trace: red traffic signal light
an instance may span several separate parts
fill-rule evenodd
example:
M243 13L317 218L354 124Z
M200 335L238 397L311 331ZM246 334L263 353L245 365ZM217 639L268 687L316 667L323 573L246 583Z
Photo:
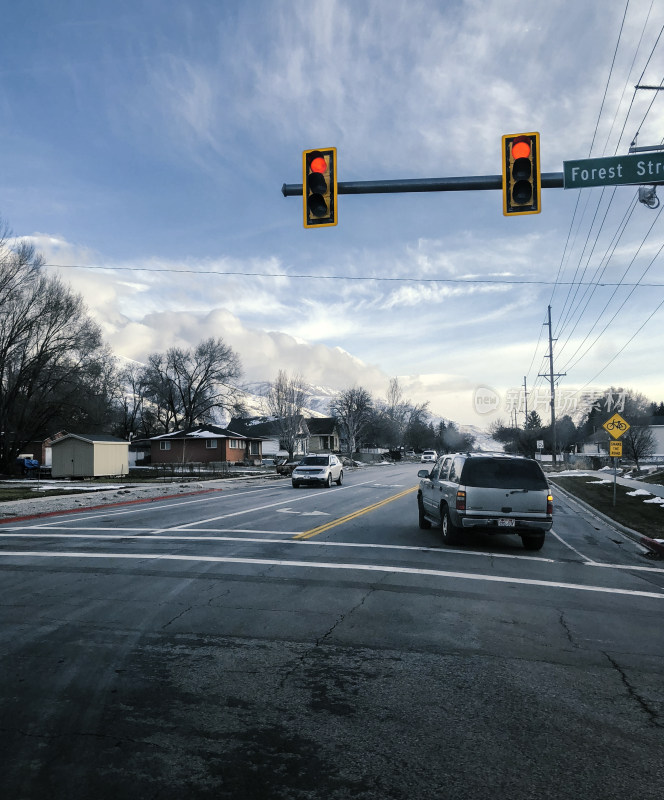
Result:
M327 148L303 151L303 198L304 228L314 227L333 226L338 222L336 209L337 183L336 148Z
M502 136L502 163L503 213L505 216L541 213L541 191L539 145L539 132L509 135Z

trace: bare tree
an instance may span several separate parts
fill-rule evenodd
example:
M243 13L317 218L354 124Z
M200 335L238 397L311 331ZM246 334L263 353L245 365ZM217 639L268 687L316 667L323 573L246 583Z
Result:
M385 415L387 419L390 432L392 446L401 446L403 443L408 422L409 416L409 404L404 400L403 391L397 377L393 377L390 381L386 398Z
M365 427L370 422L373 406L373 401L368 391L361 387L352 387L341 392L331 406L333 413L337 418L341 429L346 438L350 457L356 450L358 439Z
M384 414L387 419L393 446L402 446L407 439L412 440L414 432L427 425L429 414L429 403L415 404L404 398L403 391L397 376L390 380ZM414 445L415 441L408 441Z
M166 431L182 428L189 429L198 424L215 421L220 410L236 413L242 408L242 393L237 383L241 373L239 357L221 338L211 338L201 341L194 349L171 348L164 354L155 352L149 356L147 365L141 376L145 397L149 402L158 426Z
M276 380L271 385L266 397L266 403L269 414L274 417L278 428L280 442L283 447L288 450L290 460L293 459L297 439L302 423L302 414L307 396L305 385L302 378L298 373L290 377L285 371L280 370Z
M125 366L119 373L119 378L122 384L122 390L118 401L116 433L122 437L128 439L137 433L143 424L144 400L144 388L142 380L143 367L139 364L134 362Z
M635 461L637 473L639 469L639 462L643 459L655 453L656 445L655 437L647 424L632 425L621 438L624 446L624 456Z
M103 348L100 328L89 316L80 296L75 294L57 278L41 273L43 259L30 244L12 242L5 227L0 233L0 430L2 434L0 445L0 469L7 470L23 445L50 432L49 427L65 419L70 430L76 425L99 421L99 400L110 382L101 379L102 374L110 378L113 369L108 351Z

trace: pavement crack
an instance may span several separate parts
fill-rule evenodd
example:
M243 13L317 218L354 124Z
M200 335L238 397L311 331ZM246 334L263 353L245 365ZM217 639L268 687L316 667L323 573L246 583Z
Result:
M559 622L565 633L567 638L574 648L578 648L578 644L574 640L571 630L565 618L564 612L560 612Z
M331 627L322 635L315 640L314 644L298 657L293 665L283 676L280 683L282 689L291 677L311 656L327 639L333 633L336 628L356 611L363 606L367 599L375 591L376 586L372 585L364 594L360 600L348 611L340 614Z
M347 617L351 616L356 610L362 607L370 595L375 591L375 587L371 586L358 603L347 612L340 614L338 618L327 632L322 636L317 639L314 646L317 647L321 645Z
M630 683L625 672L620 666L607 652L603 652L607 659L620 676L622 682L627 691L628 695L633 699L648 716L651 724L655 727L660 728L664 726L658 719L658 714L648 704L644 698L640 696L634 687Z
M174 622L193 609L193 605L191 605L185 609L175 616L162 626L162 630L163 630L170 626Z

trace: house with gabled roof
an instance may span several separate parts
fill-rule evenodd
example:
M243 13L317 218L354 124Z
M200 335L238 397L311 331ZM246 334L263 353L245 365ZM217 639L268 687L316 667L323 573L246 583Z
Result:
M303 455L307 453L339 452L340 446L340 438L336 419L332 417L306 417L300 416L298 423L298 431L294 455ZM259 436L263 438L263 457L269 457L288 456L288 451L284 443L279 440L280 432L278 420L273 417L260 416L248 418L233 418L229 424L229 428L247 435Z
M309 446L309 452L315 453L330 452L340 452L340 436L337 424L337 419L334 417L322 417L320 418L307 418L306 423L308 427L310 435Z
M197 463L227 462L234 463L241 462L248 463L261 462L263 455L262 447L265 439L256 435L246 435L239 431L212 425L202 425L192 429L164 434L150 438L152 464Z
M229 425L231 429L239 432L246 436L257 436L261 438L263 443L262 453L265 458L274 457L284 457L289 455L286 443L280 440L280 427L277 419L273 417L263 416L258 417L236 418L231 419ZM310 435L306 420L301 415L297 421L298 425L294 451L294 456L305 455L309 450L309 441Z

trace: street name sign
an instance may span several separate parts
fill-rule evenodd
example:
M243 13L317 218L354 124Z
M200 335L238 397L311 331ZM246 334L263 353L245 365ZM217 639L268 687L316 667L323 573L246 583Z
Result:
M603 424L603 426L614 439L618 439L631 427L627 421L622 416L616 412L612 417Z
M563 185L565 189L576 189L600 186L615 185L648 184L664 182L664 151L651 153L646 156L639 154L569 161L563 162Z

